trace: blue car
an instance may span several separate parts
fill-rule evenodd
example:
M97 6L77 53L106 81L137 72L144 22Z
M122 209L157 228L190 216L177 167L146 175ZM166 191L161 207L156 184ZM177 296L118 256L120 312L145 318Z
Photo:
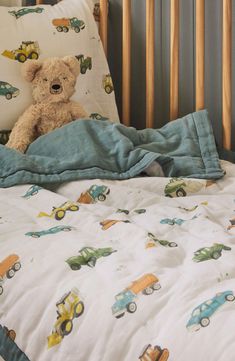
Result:
M235 296L231 290L223 292L221 292L216 294L216 296L211 299L204 302L194 309L188 322L186 326L189 330L197 331L201 328L199 327L204 327L208 326L210 322L210 318L215 312L220 307L227 301L231 302L235 300Z
M50 234L54 234L63 231L70 231L75 228L74 227L68 226L56 226L46 230L44 230L36 232L29 232L25 233L26 236L30 236L33 237L38 238L42 236Z
M162 219L160 222L161 224L176 225L174 224L181 225L186 221L182 219L172 218L174 219L164 218L166 219Z
M28 190L22 197L27 199L37 194L42 187L41 187L37 185L32 185Z

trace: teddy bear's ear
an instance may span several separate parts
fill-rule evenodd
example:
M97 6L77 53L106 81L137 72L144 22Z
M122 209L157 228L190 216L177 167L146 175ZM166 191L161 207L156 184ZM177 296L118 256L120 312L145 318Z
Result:
M32 82L35 77L36 73L39 71L42 66L42 62L38 60L27 60L22 66L22 75L26 81L31 82Z
M70 70L74 75L76 78L80 73L80 63L75 56L64 56L66 57L62 57L64 58L62 59L64 63L68 66Z

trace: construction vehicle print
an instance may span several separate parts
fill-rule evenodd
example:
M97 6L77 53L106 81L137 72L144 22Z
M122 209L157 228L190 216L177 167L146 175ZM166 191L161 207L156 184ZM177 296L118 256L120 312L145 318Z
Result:
M40 190L43 188L37 185L32 185L22 197L23 198L24 198L28 199L37 194L38 194L39 190Z
M20 92L19 89L14 87L10 84L6 82L2 81L0 81L0 96L4 96L7 100L9 100L13 98L18 96Z
M205 247L201 248L194 252L194 254L193 261L198 262L200 262L213 259L216 260L222 256L222 250L231 251L231 247L229 247L223 244L215 243L210 247Z
M110 74L105 75L103 77L103 82L102 80L103 87L106 93L109 94L114 90L112 79Z
M110 119L106 117L105 117L98 113L91 113L89 116L89 118L99 120L105 121Z
M101 227L102 225L102 230L106 230L109 229L109 228L117 223L121 223L119 222L126 223L132 223L128 220L117 220L107 219L101 222L100 223Z
M15 254L12 254L7 257L1 262L0 263L0 296L3 292L3 283L5 278L7 278L9 279L13 277L17 271L21 268L21 264L19 260L19 256Z
M192 212L196 210L200 205L207 206L208 204L208 202L206 201L202 202L201 203L194 206L190 208L184 207L179 206L178 208L187 212Z
M23 8L17 11L8 11L9 14L13 16L17 19L20 18L20 17L30 13L42 13L44 10L44 8L36 7L37 8L33 7L35 8Z
M227 228L227 230L230 230L235 227L235 218L234 218L230 220L229 219L230 224Z
M142 277L135 281L128 287L123 291L115 296L116 301L112 307L112 313L116 318L120 318L124 316L125 312L133 313L137 310L137 306L136 301L138 294L151 295L155 291L160 289L161 287L159 280L154 274L146 274L142 276Z
M168 349L165 348L163 349L162 350L160 346L153 346L150 344L146 346L145 346L139 358L140 361L167 361L169 357L169 353Z
M18 49L14 50L6 50L1 54L4 56L10 58L10 59L20 61L18 62L23 63L28 59L38 59L39 57L40 52L39 45L37 41L23 41Z
M90 204L95 203L98 201L104 201L106 200L106 196L110 193L110 189L106 186L102 185L103 186L96 185L92 185L89 189L81 194L77 201L79 203Z
M58 207L54 207L52 208L52 212L49 214L44 212L40 212L38 215L38 217L47 217L54 218L59 221L63 219L64 218L67 211L73 211L71 212L78 211L79 209L78 205L75 204L71 202L67 201L60 206Z
M91 70L92 68L92 59L91 57L87 57L85 58L83 54L81 54L76 56L77 59L80 63L80 70L81 74L85 74L88 69Z
M172 178L169 182L165 187L165 196L170 197L184 197L189 193L195 193L199 191L203 188L204 188L205 184L199 181L182 179L183 178Z
M63 339L63 338L71 333L73 328L73 320L79 317L83 314L84 310L84 303L81 301L78 290L74 287L70 292L66 293L56 304L57 310L57 319L51 334L47 339L48 341L48 349L60 343Z
M148 235L148 240L146 244L146 248L150 248L155 247L159 244L165 247L170 247L170 248L178 246L176 242L172 242L165 240L158 239L155 235L149 232Z
M16 334L14 330L10 330L5 326L0 325L0 346L1 344L0 351L0 360L9 361L17 360L24 361L30 361L23 351L19 348L15 342L16 336Z
M71 29L78 33L85 28L85 23L81 20L75 17L71 18L62 18L54 19L52 20L52 24L55 26L57 31L60 32L64 32L66 33Z
M91 268L95 267L96 263L99 258L106 257L117 251L112 249L111 247L105 248L99 248L97 249L93 247L83 247L83 248L79 250L79 255L68 258L66 261L72 270L77 270L81 269L81 267L85 265L91 267Z

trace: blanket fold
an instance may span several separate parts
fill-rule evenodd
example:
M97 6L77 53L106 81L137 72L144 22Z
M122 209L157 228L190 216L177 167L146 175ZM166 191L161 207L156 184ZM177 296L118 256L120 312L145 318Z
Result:
M162 165L165 175L171 177L185 177L211 179L219 179L225 174L220 166L212 129L206 110L191 114L167 124L162 129L150 129L138 130L134 128L106 121L88 120L78 120L39 138L30 145L25 155L0 145L0 187L7 187L19 184L33 183L42 184L57 183L81 179L92 179L96 178L107 179L125 179L137 176L155 160Z

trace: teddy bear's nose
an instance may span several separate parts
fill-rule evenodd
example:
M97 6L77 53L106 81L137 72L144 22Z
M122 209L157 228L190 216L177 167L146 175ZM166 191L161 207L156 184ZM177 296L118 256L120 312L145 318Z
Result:
M61 86L58 84L54 84L53 86L52 84L52 89L55 90L59 90Z

